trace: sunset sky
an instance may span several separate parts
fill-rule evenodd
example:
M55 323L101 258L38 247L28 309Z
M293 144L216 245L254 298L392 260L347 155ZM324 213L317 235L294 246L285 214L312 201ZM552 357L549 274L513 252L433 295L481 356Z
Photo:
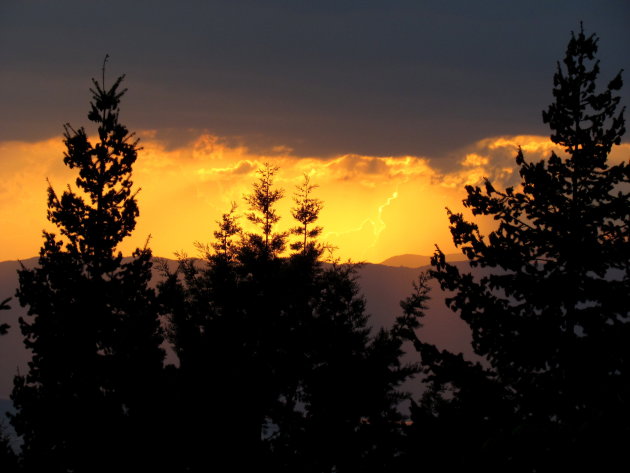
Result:
M140 137L143 148L134 171L141 213L136 231L121 248L127 254L152 234L150 245L156 255L170 257L178 250L195 256L194 241L208 242L218 218L236 201L241 211L247 210L242 198L256 178L256 169L266 161L281 167L276 183L286 191L279 231L292 226L289 210L294 189L306 172L318 187L316 195L326 203L321 215L325 241L337 247L338 257L377 262L402 253L430 254L436 242L447 252L453 251L444 207L460 211L464 185L488 177L499 187L519 182L513 159L519 144L530 161L546 157L552 147L540 113L552 101L552 76L573 31L583 19L585 31L600 36L601 87L620 69L630 70L630 2L622 0L598 1L342 1L257 0L207 1L1 1L0 6L0 241L0 261L35 256L42 242L41 231L46 227L46 178L59 192L74 181L75 173L64 168L62 134L64 122L94 131L87 119L92 77L99 77L104 54L110 54L107 72L109 80L126 73L121 121ZM630 145L615 148L614 161L630 159ZM628 104L630 78L626 72L622 103Z

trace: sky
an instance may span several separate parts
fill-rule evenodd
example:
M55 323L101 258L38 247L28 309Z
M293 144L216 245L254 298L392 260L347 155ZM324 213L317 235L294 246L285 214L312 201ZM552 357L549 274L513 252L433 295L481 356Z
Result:
M91 77L100 77L103 59L108 53L107 79L126 74L120 120L139 136L143 147L133 173L141 212L136 230L120 248L126 255L149 239L155 254L171 258L176 251L196 255L194 242L209 243L218 218L236 201L242 213L247 210L243 197L256 179L256 171L265 161L281 167L275 183L285 190L278 231L291 227L291 198L304 173L317 185L316 196L325 201L321 217L325 241L336 247L339 258L376 262L403 253L431 254L436 243L447 252L453 251L445 208L463 212L464 186L488 177L499 187L519 183L513 158L519 145L531 161L545 158L552 149L541 113L552 101L553 74L570 37L583 20L585 32L599 35L600 87L621 69L630 70L630 2L623 0L585 1L356 1L242 0L220 1L0 1L0 261L35 256L42 242L41 230L54 230L46 220L46 178L60 192L77 177L63 166L63 123L95 132L88 119ZM626 143L614 150L614 160L628 160L630 149ZM621 101L628 105L627 85Z

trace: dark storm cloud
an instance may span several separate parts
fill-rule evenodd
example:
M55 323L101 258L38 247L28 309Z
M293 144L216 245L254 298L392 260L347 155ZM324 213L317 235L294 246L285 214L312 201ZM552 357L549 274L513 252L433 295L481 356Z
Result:
M600 57L603 65L602 84L621 68L630 69L629 3L621 1L487 2L451 1L197 1L81 1L4 1L0 7L0 140L17 139L33 140L60 134L62 123L85 124L90 76L100 76L100 65L106 52L110 54L109 77L125 72L130 92L123 103L125 120L133 129L155 129L174 146L190 138L197 130L205 130L263 149L279 145L291 146L298 155L328 155L345 152L378 155L419 154L442 157L477 139L500 134L548 133L541 121L541 110L549 104L555 62L560 59L570 35L584 19L586 31L600 35Z

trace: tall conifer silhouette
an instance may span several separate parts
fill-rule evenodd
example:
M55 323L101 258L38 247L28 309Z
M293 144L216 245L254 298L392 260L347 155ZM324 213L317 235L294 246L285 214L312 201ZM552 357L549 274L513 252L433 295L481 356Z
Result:
M308 182L298 188L298 198L292 214L299 225L300 246L290 256L280 256L288 235L274 229L281 216L274 209L283 192L272 184L278 169L268 164L260 170L251 194L246 195L250 220L258 225L258 232L241 235L234 208L219 221L214 243L202 264L189 259L181 261L179 274L170 274L160 288L165 305L170 311L170 336L180 360L177 388L180 404L179 429L185 437L179 447L186 466L195 471L205 471L220 461L235 461L234 470L256 469L282 472L305 471L381 471L394 460L393 441L400 417L396 410L398 384L410 374L400 363L400 342L387 331L371 335L364 299L360 296L353 265L323 265L320 245L317 240L320 230L314 226L322 205L312 194L314 186Z
M493 216L498 226L485 238L475 223L449 212L453 239L468 258L472 268L484 268L485 276L477 277L445 262L445 255L438 251L433 259L434 275L444 289L455 292L446 302L471 327L475 352L488 360L488 370L467 364L446 353L425 360L433 388L417 418L429 416L475 426L479 436L472 433L461 445L476 445L477 453L485 449L501 460L499 470L550 471L612 468L630 437L630 359L627 348L630 338L630 167L627 161L612 165L608 158L612 147L619 144L625 131L623 113L615 92L622 87L621 74L616 75L603 91L597 91L597 38L581 30L570 39L565 56L554 77L553 102L542 117L552 130L551 140L563 148L565 155L553 154L546 160L530 164L519 149L516 159L522 181L519 187L497 190L488 180L483 187L467 186L464 204L475 215ZM444 387L450 388L450 396L444 396Z
M283 251L286 244L286 235L282 233L275 233L274 228L280 219L276 208L277 202L284 196L284 190L274 187L274 180L279 168L266 162L258 171L259 179L253 184L251 193L243 197L248 205L249 211L246 215L247 219L260 228L261 234L251 233L247 236L250 244L264 255L273 256Z
M291 244L291 248L305 253L311 250L320 251L315 247L314 242L321 233L323 229L315 224L319 217L323 204L321 200L313 197L313 193L317 186L311 183L309 176L305 174L303 183L297 187L297 191L294 196L295 207L291 211L293 218L298 222L297 226L291 229L291 233L300 239Z
M84 128L65 127L64 141L66 148L64 164L77 171L76 190L69 186L60 196L50 185L48 189L48 219L58 227L61 236L45 232L37 268L20 270L18 296L21 304L28 307L28 316L19 320L25 344L32 354L27 373L16 377L12 396L17 412L12 421L23 442L23 455L26 468L35 471L111 471L131 462L136 469L150 460L151 432L155 430L155 397L164 354L159 346L162 340L154 291L148 285L151 275L151 251L146 247L136 250L130 261L125 262L117 247L134 229L139 212L130 176L139 150L137 141L119 121L119 102L125 91L120 89L123 75L110 86L105 85L105 62L101 81L93 80L92 97L88 119L98 126L96 140L93 145Z

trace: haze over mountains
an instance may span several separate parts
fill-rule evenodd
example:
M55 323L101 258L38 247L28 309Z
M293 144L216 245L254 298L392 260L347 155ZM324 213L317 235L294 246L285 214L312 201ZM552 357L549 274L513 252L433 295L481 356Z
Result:
M410 295L413 289L412 284L429 263L430 257L418 255L400 255L386 260L379 264L364 264L359 267L357 272L359 284L367 302L367 309L374 327L390 326L396 317L401 314L400 301ZM0 301L12 296L10 303L11 310L0 312L1 321L10 324L9 332L0 338L0 400L8 400L13 386L13 377L18 371L24 374L30 356L23 345L18 319L26 314L26 308L22 308L14 295L18 284L17 271L21 265L18 261L0 261ZM420 333L425 340L445 349L455 352L463 352L466 357L470 358L474 357L470 344L470 332L466 324L444 306L444 294L433 280L431 286L432 290L426 317ZM21 261L27 267L34 267L37 263L37 257ZM447 255L447 260L452 262L463 259L462 255ZM154 274L156 282L159 275L154 264ZM177 261L165 259L169 264L175 266ZM458 265L466 265L461 261ZM414 357L412 352L409 357Z
M417 268L430 265L431 256L411 254L404 254L391 257L378 264L382 265L398 267ZM464 255L460 254L445 254L446 258L448 262L464 261L465 259Z

